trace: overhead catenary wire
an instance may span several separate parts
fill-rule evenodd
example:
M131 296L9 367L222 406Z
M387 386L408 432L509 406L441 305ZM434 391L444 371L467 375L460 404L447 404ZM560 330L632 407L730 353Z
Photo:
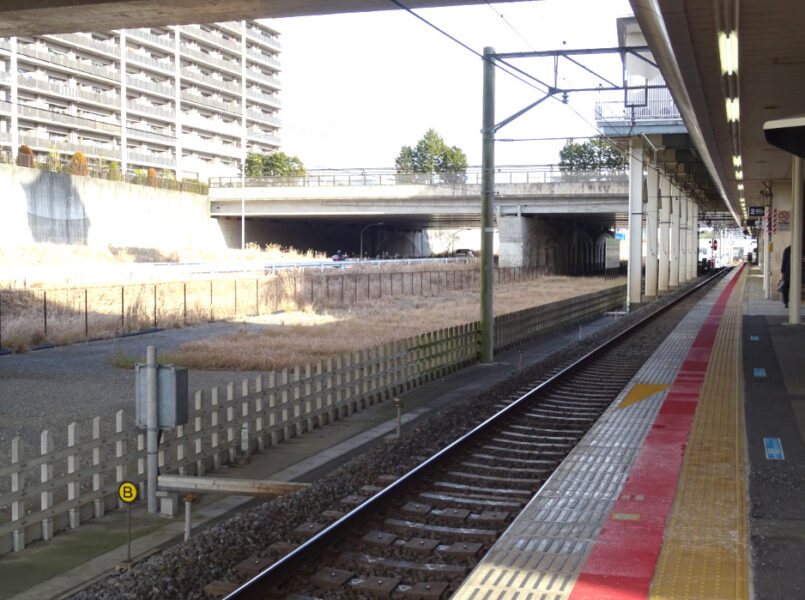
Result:
M417 13L398 0L388 0L393 4L410 14L463 48L483 60L490 60L495 67L526 85L543 93L552 99L566 105L575 115L597 132L598 136L590 136L588 140L595 137L605 139L619 150L628 159L633 158L630 149L622 150L614 139L603 131L598 125L591 122L582 115L573 107L562 99L551 93L555 88L543 82L535 76L501 59L489 59L482 54ZM610 83L606 78L576 61L570 61L606 82ZM523 77L531 79L547 88L546 92ZM646 166L659 172L659 167L650 164ZM528 43L522 35L515 28L515 33ZM502 14L498 13L506 23L511 26ZM634 126L634 121L631 122L630 131ZM572 139L582 139L581 136L576 136ZM512 139L506 141L518 141Z

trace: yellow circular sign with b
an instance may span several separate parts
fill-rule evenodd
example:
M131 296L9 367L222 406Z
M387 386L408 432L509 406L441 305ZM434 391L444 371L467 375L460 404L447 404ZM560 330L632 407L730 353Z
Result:
M118 491L118 495L121 500L126 503L130 503L134 502L137 498L138 492L137 488L135 484L130 482L122 482L119 487Z

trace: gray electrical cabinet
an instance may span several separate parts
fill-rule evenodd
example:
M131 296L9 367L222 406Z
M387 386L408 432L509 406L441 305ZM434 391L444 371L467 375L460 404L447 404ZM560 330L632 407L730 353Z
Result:
M157 401L158 427L162 429L168 429L188 423L188 374L187 369L169 364L159 364L158 369L158 397ZM147 375L148 369L145 364L137 363L135 367L135 402L136 426L142 428L147 427Z

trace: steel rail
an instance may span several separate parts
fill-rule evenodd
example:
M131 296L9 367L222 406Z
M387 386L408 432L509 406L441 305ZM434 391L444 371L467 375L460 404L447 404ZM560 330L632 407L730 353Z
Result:
M608 350L613 344L626 338L633 332L706 285L730 271L729 267L717 271L697 283L674 300L617 333L543 382L530 390L494 415L490 417L364 502L311 538L290 553L267 568L226 596L224 600L261 600L266 597L266 589L280 584L292 577L305 564L320 553L322 549L342 539L349 527L365 518L364 512L379 506L411 483L418 476L431 469L478 434L496 424L536 394L545 391L598 355Z

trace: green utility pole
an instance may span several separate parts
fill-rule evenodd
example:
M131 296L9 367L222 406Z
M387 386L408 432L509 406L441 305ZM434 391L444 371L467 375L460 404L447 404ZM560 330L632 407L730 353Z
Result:
M481 191L481 313L480 318L481 352L480 359L482 363L493 363L494 344L493 289L493 252L494 168L494 135L495 131L494 114L495 84L494 47L485 47L483 52L484 56L483 67L483 106L482 129L482 168Z

